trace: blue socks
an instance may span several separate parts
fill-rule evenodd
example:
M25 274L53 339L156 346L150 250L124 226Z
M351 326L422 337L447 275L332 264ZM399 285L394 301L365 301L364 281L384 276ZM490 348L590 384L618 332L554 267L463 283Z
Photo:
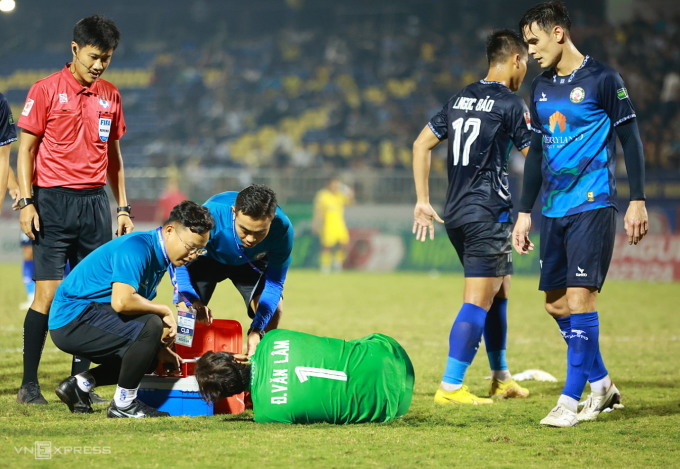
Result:
M568 341L567 362L567 375L565 384L562 394L570 397L576 400L580 399L599 350L599 321L597 311L588 313L571 315L569 319L571 324L570 330L565 337Z
M483 335L490 367L491 370L508 370L506 357L507 319L507 310L508 298L494 298L493 303L486 317Z
M588 377L588 381L591 383L601 380L608 375L608 371L605 366L599 347L599 340L598 343L597 353ZM557 318L556 321L557 322L565 342L569 345L569 340L566 338L570 335L571 329L571 317L567 317L565 318Z
M475 356L481 340L487 314L487 311L480 307L469 303L464 303L457 316L451 329L449 340L449 352L446 367L442 381L446 383L460 385L468 368Z

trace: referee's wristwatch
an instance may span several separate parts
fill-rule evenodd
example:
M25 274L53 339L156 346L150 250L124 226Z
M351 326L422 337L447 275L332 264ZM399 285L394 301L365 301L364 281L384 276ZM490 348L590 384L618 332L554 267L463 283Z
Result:
M33 198L20 198L17 203L18 208L21 209L22 209L29 205L34 204L34 202Z
M131 214L131 207L129 204L125 206L121 206L117 207L117 213L126 212L129 214L130 212Z
M266 332L262 329L256 328L251 326L248 330L247 335L249 335L254 332L259 334L261 340L264 337L265 333Z

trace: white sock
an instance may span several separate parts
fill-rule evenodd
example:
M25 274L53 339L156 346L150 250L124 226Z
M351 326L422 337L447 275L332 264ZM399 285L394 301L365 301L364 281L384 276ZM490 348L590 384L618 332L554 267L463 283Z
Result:
M75 376L79 388L83 391L89 393L96 385L94 378L89 371L86 371L76 375Z
M511 379L511 373L507 370L492 370L492 379L493 379L501 381L506 381L510 379Z
M565 395L560 395L560 396L557 403L561 404L573 412L577 413L578 407L578 402L577 400Z
M604 395L612 384L612 379L608 375L603 378L597 381L590 383L591 392L600 395Z
M120 409L126 408L130 406L137 395L138 388L128 389L117 386L114 395L114 402L116 406Z
M457 384L447 383L442 381L440 384L440 388L446 392L451 392L456 391L462 388L462 384Z

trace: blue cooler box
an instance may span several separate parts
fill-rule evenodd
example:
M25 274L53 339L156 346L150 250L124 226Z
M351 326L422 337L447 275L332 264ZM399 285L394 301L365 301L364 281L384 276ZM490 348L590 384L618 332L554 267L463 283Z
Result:
M142 380L138 392L138 398L145 403L161 411L168 412L172 416L194 416L205 415L210 416L214 415L214 407L212 403L208 403L200 396L199 389L195 376L182 377L161 377L147 374Z

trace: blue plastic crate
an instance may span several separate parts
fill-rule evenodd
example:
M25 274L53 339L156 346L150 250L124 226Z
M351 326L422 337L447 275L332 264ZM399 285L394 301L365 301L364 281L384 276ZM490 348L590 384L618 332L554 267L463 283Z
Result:
M214 415L214 406L201 398L195 376L189 376L184 378L170 377L161 377L147 374L142 380L138 393L138 398L145 403L161 411L168 412L172 416L194 416L205 415L210 416Z

